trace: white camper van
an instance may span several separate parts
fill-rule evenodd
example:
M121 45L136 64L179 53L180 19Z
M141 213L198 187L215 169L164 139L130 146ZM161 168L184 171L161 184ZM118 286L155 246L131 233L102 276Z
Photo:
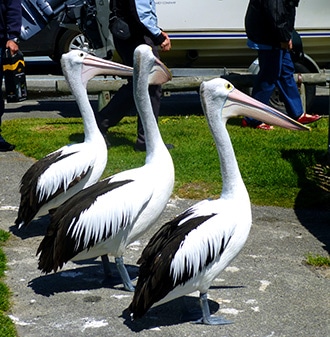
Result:
M161 57L169 67L248 67L256 56L255 51L249 49L246 45L246 36L244 26L244 17L249 0L155 0L159 24L171 37L172 49L169 53L163 53ZM82 34L79 29L87 36L88 28L85 21L91 22L94 17L99 33L99 38L95 34L95 28L89 45L94 45L94 51L98 56L105 57L108 50L114 49L111 35L108 28L109 10L109 0L22 0L23 21L22 28L22 39L27 40L48 25L50 21L59 20L62 26L72 29L76 29L79 40L82 44L87 41L81 38ZM308 56L305 65L310 72L316 72L321 68L330 67L330 9L329 0L301 0L297 9L296 28L302 38L305 52ZM88 20L81 14L87 12L92 13ZM66 34L72 38L72 34ZM71 43L65 43L68 47ZM74 45L77 47L78 40Z
M161 53L161 59L172 69L182 68L186 69L186 74L192 74L195 68L202 68L202 72L210 69L237 68L248 69L256 57L256 52L248 48L246 44L247 40L244 27L244 18L249 0L155 0L159 24L170 36L172 44L171 52ZM115 61L120 61L114 50L112 39L108 26L109 14L109 0L22 0L23 23L21 33L23 40L27 40L32 36L38 33L55 20L60 21L60 25L70 30L54 44L60 47L52 53L59 59L61 53L68 51L69 47L91 50L98 56L107 57L112 50ZM302 39L305 55L304 59L295 64L296 71L302 73L319 73L324 68L330 68L330 9L329 0L301 0L297 9L296 28ZM310 105L315 93L315 85L306 86L306 106Z
M172 51L161 56L166 59L170 67L180 66L209 67L248 67L256 56L255 51L249 49L246 45L246 36L244 26L244 18L249 0L206 0L202 1L186 0L156 0L159 25L170 35L172 42ZM329 0L301 0L297 9L296 28L302 38L305 53L311 58L306 61L306 65L311 72L315 72L319 68L330 67L330 5Z

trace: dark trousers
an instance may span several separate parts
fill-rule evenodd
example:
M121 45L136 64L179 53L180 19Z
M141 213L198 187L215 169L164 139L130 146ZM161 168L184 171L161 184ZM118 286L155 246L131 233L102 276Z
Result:
M120 120L131 110L135 107L133 92L133 82L132 78L128 78L128 83L121 87L110 101L108 105L103 108L97 115L98 123L103 132L110 127L117 125ZM128 66L133 66L133 56L135 48L139 45L145 43L151 46L155 56L159 58L158 49L148 37L144 37L144 39L138 40L135 38L131 38L127 40L121 40L114 37L114 42L116 50L121 58L123 63ZM149 93L153 110L156 120L158 120L158 118L160 107L160 101L162 92L161 90L161 86L151 85L149 88ZM144 144L145 140L143 127L139 116L138 115L137 132L137 143Z
M296 120L304 113L302 103L296 83L293 76L294 72L294 67L289 50L277 49L272 50L258 50L258 57L260 69L255 82L252 93L252 97L268 105L271 96L276 86L279 89L281 97L285 105L287 113L290 117ZM255 119L246 118L251 125L257 125L261 123L254 120Z

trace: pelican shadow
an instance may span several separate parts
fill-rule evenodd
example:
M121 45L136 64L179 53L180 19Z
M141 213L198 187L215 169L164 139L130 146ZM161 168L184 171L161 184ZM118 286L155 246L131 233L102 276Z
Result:
M330 221L330 193L320 187L316 180L314 180L310 170L315 164L324 162L326 158L324 152L310 149L303 150L299 150L292 150L282 151L282 157L286 160L290 162L298 177L298 185L300 189L295 201L294 209L297 217L302 225L324 245L324 249L330 254Z
M202 313L199 301L199 297L191 296L186 295L158 306L151 308L142 318L132 321L129 314L128 309L124 309L122 316L124 319L124 323L132 332L140 332L143 330L148 330L156 327L165 326L171 326L179 324L191 322L193 323L197 320L202 317ZM216 314L220 308L219 303L213 300L208 299L211 314ZM229 289L246 288L243 286L213 286L209 289L221 289L219 290Z
M78 108L77 104L74 99L72 99L57 97L57 99L51 100L38 100L36 105L35 101L29 104L28 102L21 106L14 107L10 106L6 107L6 113L25 113L29 114L34 111L41 111L43 116L43 117L47 117L47 113L52 112L57 112L58 117L81 117L81 114ZM92 106L94 111L97 109L97 100L89 100ZM53 113L50 117L50 119L54 117Z
M21 238L23 240L33 237L43 236L46 234L47 228L50 222L49 215L44 215L34 220L26 227L19 229L16 225L10 226L9 231L14 235Z
M111 277L104 277L104 272L102 262L95 259L89 259L89 260L73 262L68 262L71 264L78 265L78 268L63 270L38 277L30 281L28 286L37 294L48 297L56 294L57 293L63 293L74 291L93 290L103 288L107 288L119 290L123 290L122 284L122 280L117 271L117 269L114 263L110 263L111 273ZM126 265L128 271L132 280L135 280L138 274L138 267L134 265Z

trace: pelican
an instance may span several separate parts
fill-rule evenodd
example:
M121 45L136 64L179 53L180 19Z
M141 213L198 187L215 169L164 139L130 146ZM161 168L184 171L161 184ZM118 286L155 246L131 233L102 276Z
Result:
M140 266L139 275L133 299L127 310L132 320L142 317L150 308L167 302L195 291L199 291L202 317L198 322L212 325L230 323L221 317L211 316L207 299L207 292L212 282L219 274L238 254L247 240L252 220L249 196L241 176L229 135L225 127L228 118L240 115L247 115L262 121L291 129L302 129L306 127L235 89L232 84L220 77L201 84L200 92L203 110L205 114L216 145L220 161L223 186L220 198L215 200L205 200L197 203L161 227L153 236L143 251L138 262Z
M153 113L148 91L148 84L161 84L171 79L171 74L167 69L153 54L149 46L141 45L134 51L134 62L133 81L134 97L137 109L142 121L145 133L146 151L146 158L144 166L121 172L103 180L79 192L56 210L51 218L51 222L46 235L38 248L37 256L40 252L39 261L39 269L47 273L62 267L68 260L77 261L109 254L115 257L116 265L123 282L124 288L129 291L135 290L123 261L123 256L126 246L140 237L158 218L164 209L172 193L174 182L174 168L172 159L163 141L155 118Z
M32 165L22 177L20 185L21 199L17 218L15 222L18 227L26 226L36 217L47 214L49 209L55 208L80 190L98 181L104 170L107 160L107 148L103 137L98 128L88 97L86 87L89 80L97 75L109 75L132 76L132 68L92 56L82 51L75 50L61 56L61 64L64 75L76 100L82 116L85 136L83 143L67 145L49 154Z

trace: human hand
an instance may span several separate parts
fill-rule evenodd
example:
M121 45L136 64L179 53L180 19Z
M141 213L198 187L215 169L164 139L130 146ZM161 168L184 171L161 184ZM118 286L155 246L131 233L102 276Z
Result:
M292 50L292 40L290 39L289 41L285 42L281 42L281 49Z
M165 39L161 45L160 46L162 51L169 51L171 48L171 42L169 37L168 34L162 31L161 33L165 38Z
M6 44L6 49L7 47L10 51L11 55L13 55L17 53L19 49L18 45L17 44L17 43L12 40L8 40Z

